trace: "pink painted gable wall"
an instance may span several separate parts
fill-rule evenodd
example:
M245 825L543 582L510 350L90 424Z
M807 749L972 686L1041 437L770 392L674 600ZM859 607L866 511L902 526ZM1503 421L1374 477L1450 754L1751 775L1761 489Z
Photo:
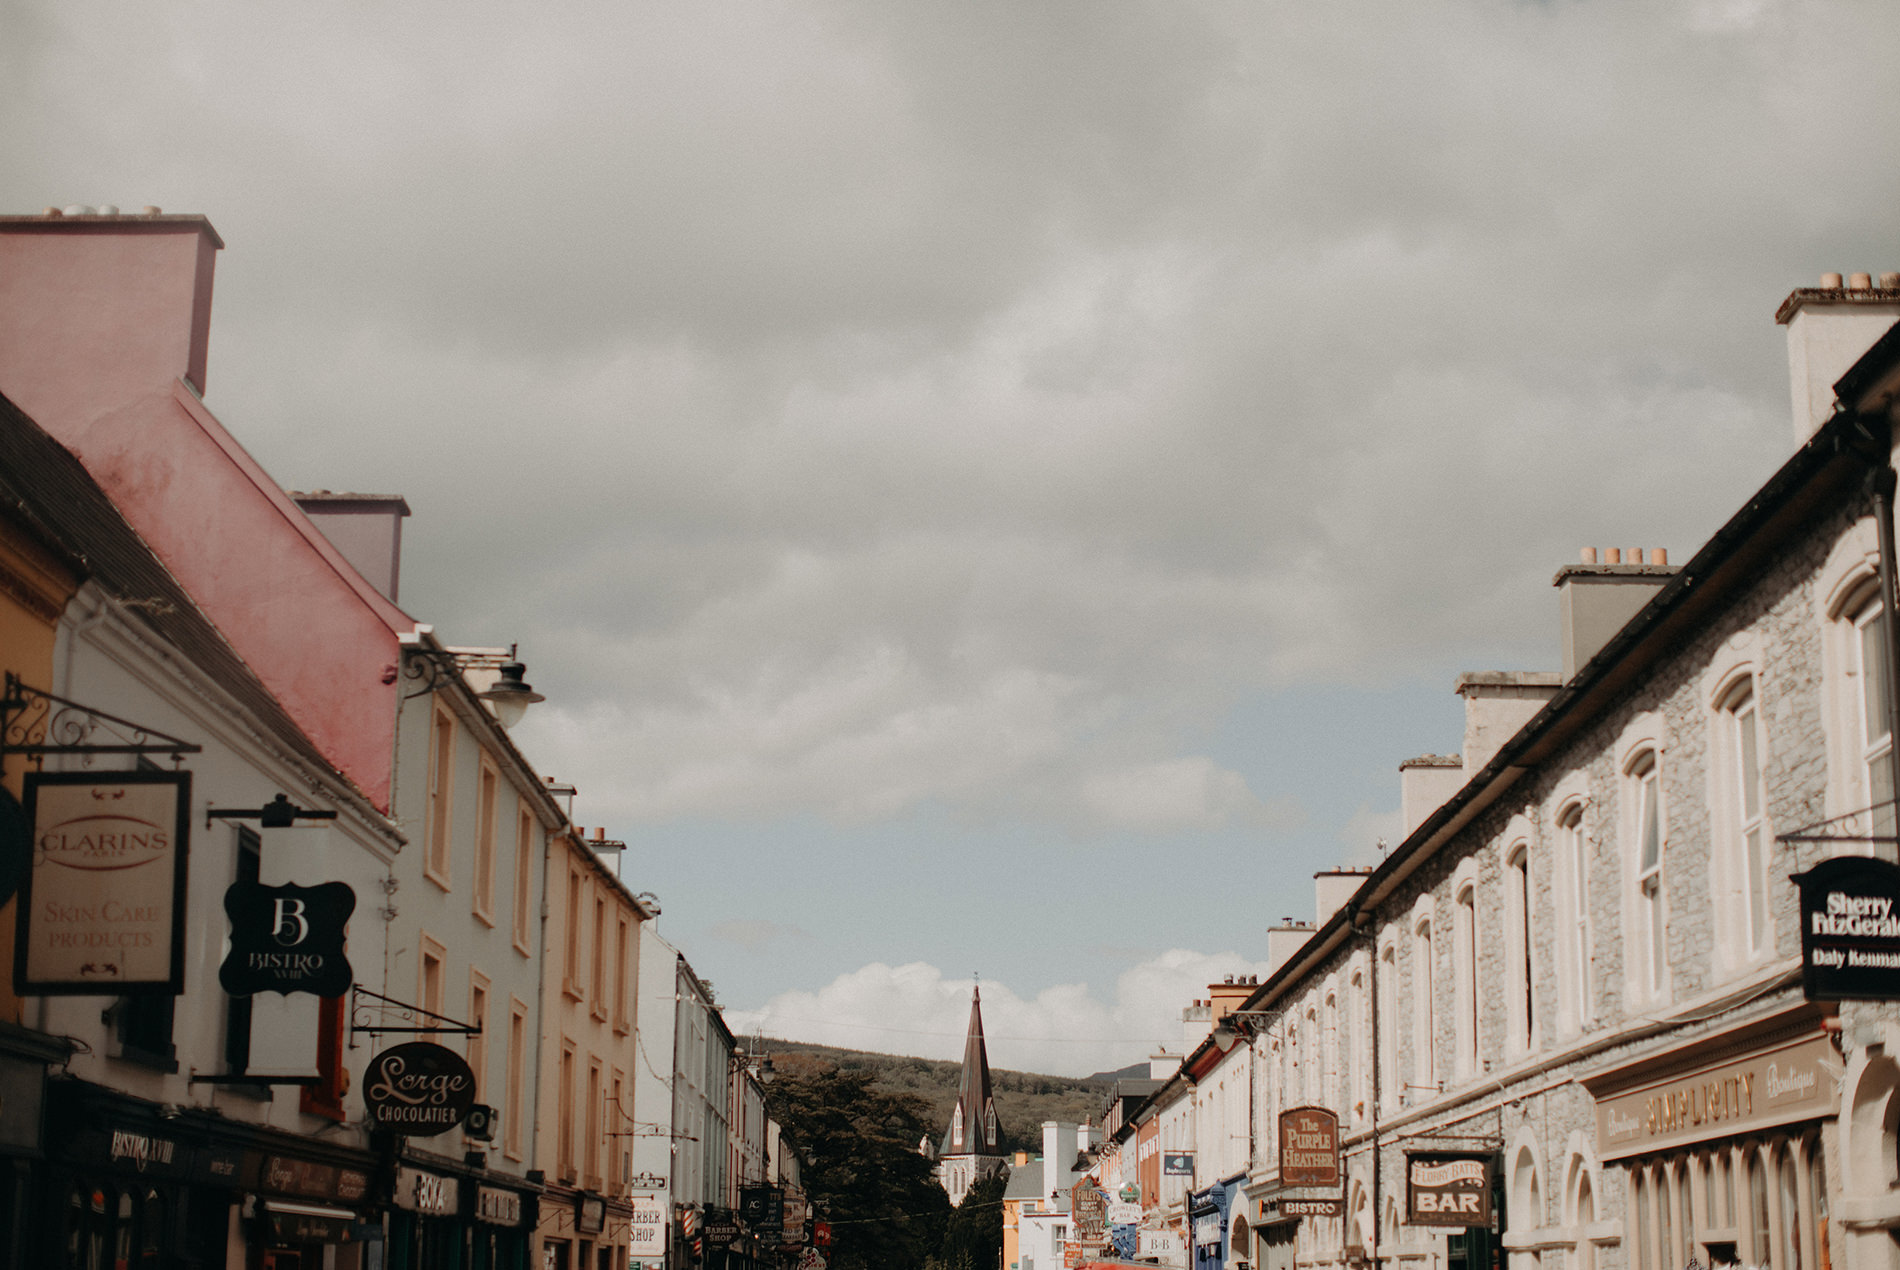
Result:
M397 637L416 623L362 579L197 398L205 380L213 266L221 241L203 216L68 218L0 217L0 389L79 458L219 629L332 763L380 809L389 810L399 684L384 682L400 663Z

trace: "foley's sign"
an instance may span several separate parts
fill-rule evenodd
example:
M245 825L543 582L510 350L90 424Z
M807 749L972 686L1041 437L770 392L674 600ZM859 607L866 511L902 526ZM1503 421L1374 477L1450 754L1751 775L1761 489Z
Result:
M1406 1153L1407 1223L1414 1225L1467 1228L1491 1226L1493 1217L1491 1204L1493 1155L1472 1153L1410 1152Z
M1287 1110L1279 1116L1279 1155L1280 1181L1283 1186L1336 1187L1340 1185L1338 1116L1326 1108L1307 1106Z
M31 834L31 860L21 887L14 978L18 993L53 995L182 992L185 894L190 776L188 772L121 772L113 773L27 773L24 784L25 807Z
M331 882L308 888L293 884L271 886L240 880L227 890L223 904L231 923L231 948L219 971L220 984L229 996L248 996L258 992L311 993L321 997L338 997L348 991L354 978L344 952L344 929L356 905L355 893L345 882Z
M1809 1000L1900 1000L1900 865L1869 857L1849 856L1829 859L1791 878L1800 889L1804 992Z
M452 1051L431 1042L410 1042L386 1050L371 1059L365 1075L364 1093L371 1127L406 1136L427 1136L440 1133L459 1125L475 1101L475 1077L466 1061Z

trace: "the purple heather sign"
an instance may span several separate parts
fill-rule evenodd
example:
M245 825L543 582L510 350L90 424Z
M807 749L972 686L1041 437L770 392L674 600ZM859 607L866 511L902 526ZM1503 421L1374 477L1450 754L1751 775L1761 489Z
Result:
M475 1100L475 1077L464 1058L442 1046L429 1042L412 1042L393 1047L371 1058L365 1074L364 1095L372 1128L407 1136L427 1136L444 1132L460 1124Z

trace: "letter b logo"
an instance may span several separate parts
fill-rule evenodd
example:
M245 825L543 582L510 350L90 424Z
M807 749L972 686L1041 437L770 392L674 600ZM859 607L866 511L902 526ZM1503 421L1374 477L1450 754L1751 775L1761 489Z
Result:
M305 915L305 901L297 898L278 897L274 901L274 913L272 935L281 946L292 947L302 943L309 935L309 925Z

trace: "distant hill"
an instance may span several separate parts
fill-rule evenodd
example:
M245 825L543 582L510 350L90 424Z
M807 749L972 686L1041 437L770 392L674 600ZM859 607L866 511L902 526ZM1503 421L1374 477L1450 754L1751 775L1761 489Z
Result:
M1099 1121L1117 1072L1079 1079L993 1068L991 1073L998 1120L1008 1139L1010 1150L1023 1149L1038 1154L1043 1121ZM759 1047L777 1062L827 1062L843 1068L871 1070L876 1088L918 1096L930 1107L937 1136L947 1127L955 1099L961 1063L762 1038Z

